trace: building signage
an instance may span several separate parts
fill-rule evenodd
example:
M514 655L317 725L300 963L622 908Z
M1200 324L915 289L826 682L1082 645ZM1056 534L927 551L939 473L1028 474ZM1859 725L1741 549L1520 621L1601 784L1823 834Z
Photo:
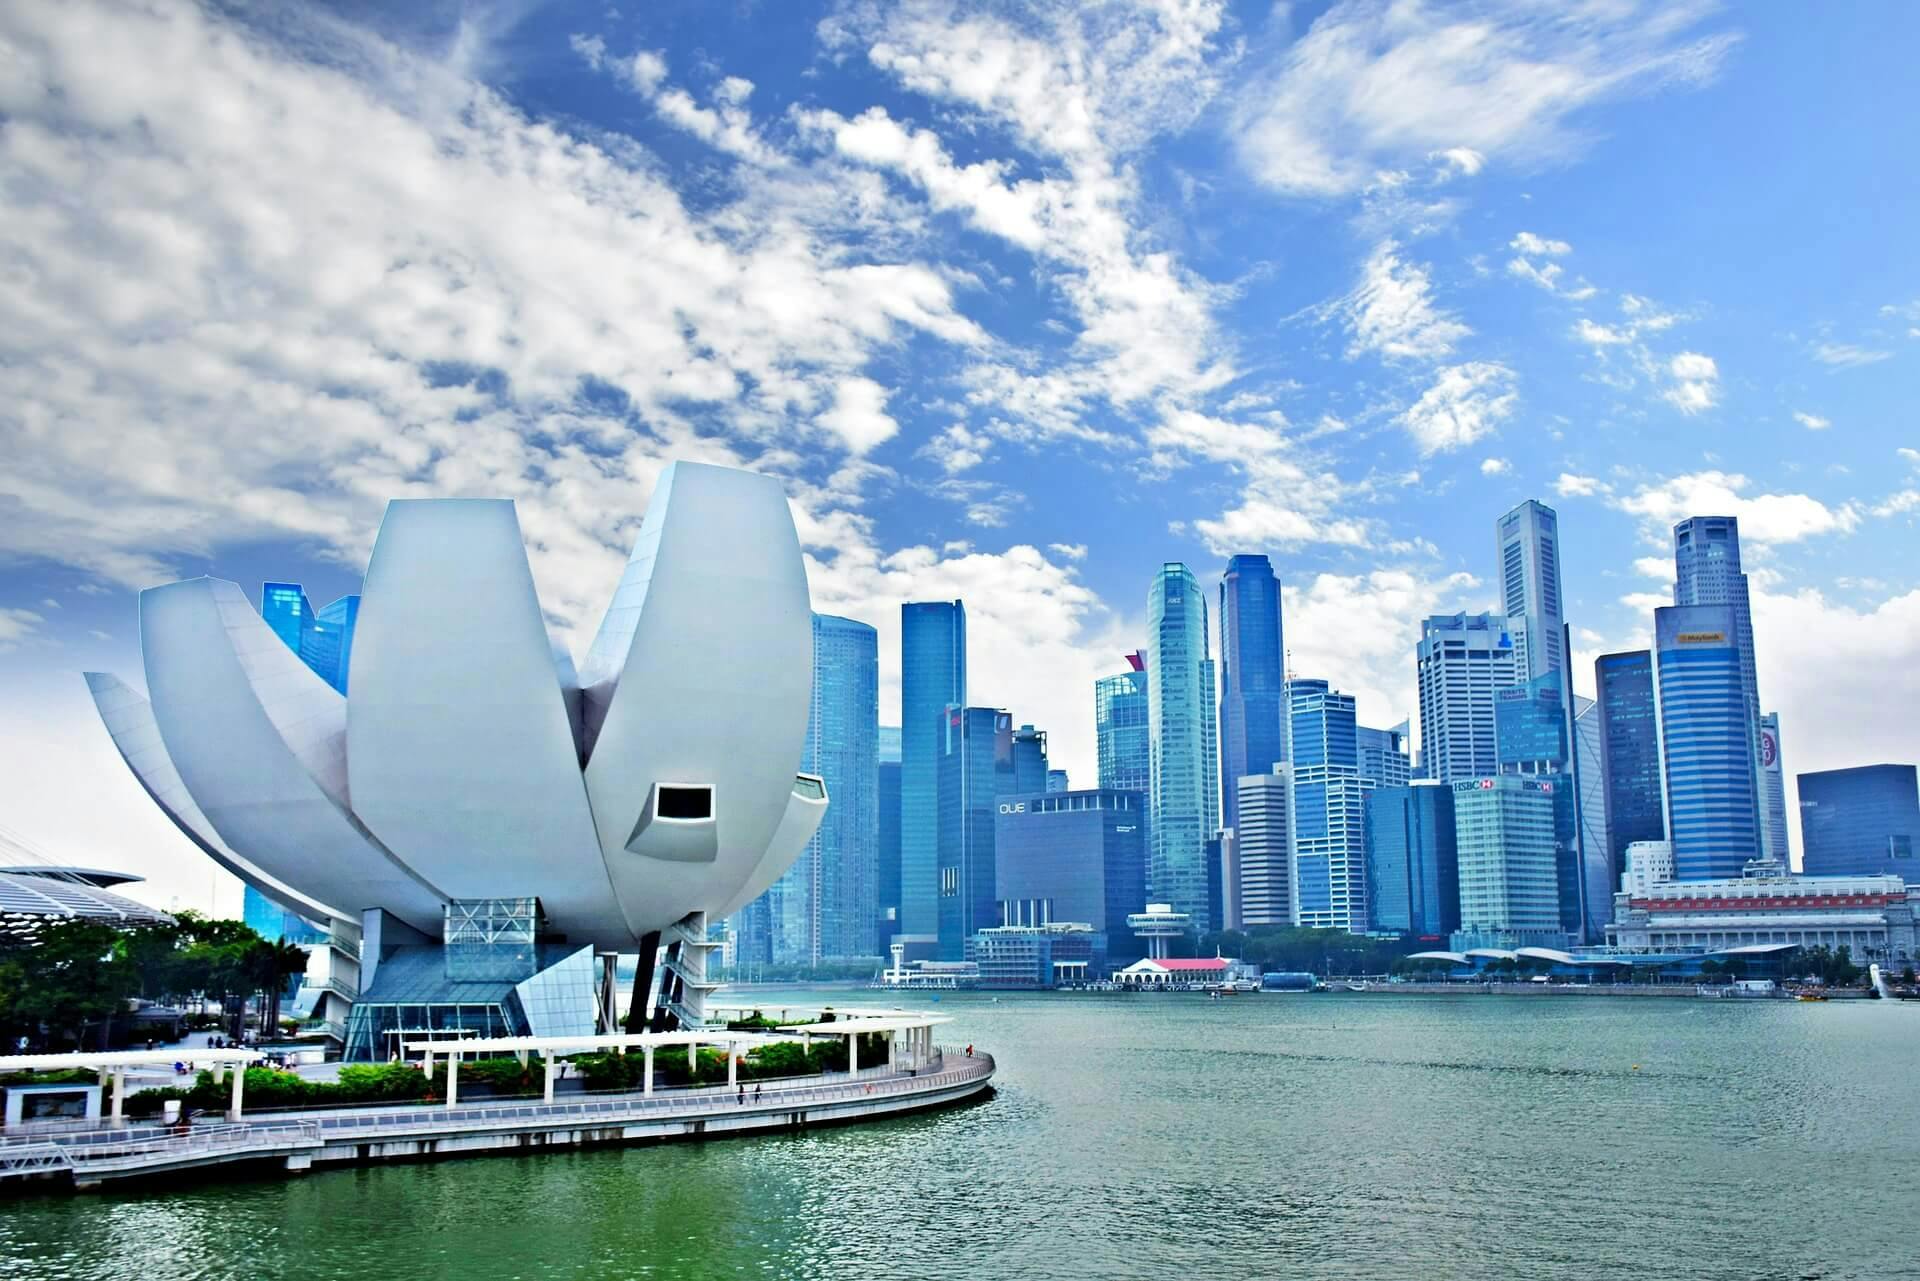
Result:
M1027 812L1026 802L1015 802L1013 803L1000 803L998 812L1003 815L1022 814Z
M1760 733L1761 760L1763 767L1771 771L1778 772L1780 768L1779 751L1775 731L1763 728Z
M1681 632L1676 635L1676 644L1716 644L1725 643L1725 632Z

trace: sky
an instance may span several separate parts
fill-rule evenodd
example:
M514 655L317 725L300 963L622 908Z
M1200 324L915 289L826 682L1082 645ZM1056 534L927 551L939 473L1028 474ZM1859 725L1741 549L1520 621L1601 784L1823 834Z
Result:
M1415 711L1413 643L1424 615L1493 606L1494 520L1529 496L1558 510L1578 689L1590 692L1593 655L1643 645L1671 586L1670 524L1686 514L1737 515L1752 578L1761 694L1793 772L1920 757L1920 279L1915 6L1737 7L1687 2L1226 4L1195 0L1070 5L738 2L248 5L22 3L0 6L0 831L45 858L144 872L133 892L158 904L234 909L238 891L151 809L99 728L78 673L109 670L141 687L136 593L182 576L303 581L316 605L355 589L387 499L442 495L515 498L551 630L578 655L598 623L661 467L676 457L761 469L788 484L816 607L880 629L883 720L898 714L898 604L960 596L969 610L969 698L1040 726L1077 783L1093 783L1092 683L1143 644L1147 583L1162 561L1185 561L1211 590L1230 554L1267 552L1282 579L1290 668L1356 693L1362 723L1389 726Z

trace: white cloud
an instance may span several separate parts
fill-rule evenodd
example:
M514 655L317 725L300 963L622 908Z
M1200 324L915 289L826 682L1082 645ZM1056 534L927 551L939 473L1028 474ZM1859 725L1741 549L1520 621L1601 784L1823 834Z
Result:
M1743 541L1761 544L1793 543L1824 534L1852 532L1860 523L1860 509L1850 503L1833 508L1806 494L1746 494L1751 482L1743 475L1711 471L1676 476L1614 499L1615 507L1646 519L1649 539L1664 542L1672 524L1687 516L1722 515L1738 517Z
M1351 357L1370 351L1388 358L1436 359L1450 353L1455 342L1473 332L1465 324L1433 303L1428 272L1424 266L1401 259L1394 241L1386 241L1376 246L1363 266L1360 285L1339 304L1353 337L1346 353Z
M1480 465L1480 470L1483 475L1492 476L1510 473L1512 469L1510 463L1507 459L1498 457L1490 457L1483 460Z
M623 72L625 80L642 96L652 96L667 77L668 69L664 56L659 52L642 50L633 55L626 63Z
M1440 161L1459 174L1470 177L1478 174L1485 167L1486 159L1483 154L1468 147L1453 147L1445 150L1429 153L1428 159Z
M1434 577L1409 568L1383 568L1356 574L1317 573L1303 582L1289 578L1282 583L1289 670L1301 676L1323 678L1355 696L1359 721L1365 725L1388 726L1415 715L1414 651L1423 617L1478 606L1470 595L1480 581L1463 571Z
M1713 77L1735 37L1724 34L1688 38L1708 9L1699 3L1663 14L1648 13L1632 1L1571 9L1500 0L1472 7L1348 0L1321 14L1268 74L1251 80L1235 105L1231 127L1242 161L1258 179L1290 195L1333 196L1358 192L1376 172L1434 152L1471 150L1480 163L1493 156L1536 162L1566 154L1579 140L1571 119L1591 104L1674 84L1702 84Z
M0 607L0 653L11 649L36 630L43 621L42 615L23 608Z
M1423 456L1463 447L1493 432L1511 413L1518 399L1512 370L1494 362L1469 362L1440 369L1435 381L1399 419Z
M1632 340L1630 332L1599 324L1583 317L1576 322L1575 333L1580 340L1596 347L1623 345Z
M1635 571L1643 576L1670 583L1677 579L1677 568L1671 557L1652 556L1634 558L1633 565Z
M1711 357L1692 352L1683 352L1670 359L1668 371L1676 382L1662 393L1664 398L1689 416L1713 407L1718 401L1718 372L1716 363Z
M1860 367L1889 359L1893 353L1885 350L1869 348L1857 345L1822 341L1812 348L1813 358L1827 365L1842 368Z
M1596 478L1562 472L1559 476L1555 484L1556 493L1563 497L1588 497L1608 492L1610 488Z
M1162 416L1147 433L1157 466L1174 467L1188 455L1231 464L1244 474L1245 485L1240 504L1217 517L1194 520L1193 527L1216 555L1227 555L1253 547L1318 543L1355 547L1369 544L1369 523L1339 514L1339 505L1350 490L1318 457L1299 448L1278 426L1213 417L1193 411L1171 411Z
M574 33L569 36L569 47L586 62L590 69L600 70L604 63L607 47L604 39L597 35L590 36L579 33Z
M1803 411L1794 411L1793 418L1808 430L1819 431L1825 430L1831 427L1831 421L1825 417Z
M1085 559L1089 548L1084 544L1070 544L1054 543L1049 545L1049 550L1064 559L1077 562Z
M833 408L818 416L819 423L840 437L846 448L856 455L864 454L898 433L898 424L885 410L891 393L872 379L858 376L849 376L841 379L835 388Z
M1536 257L1544 256L1551 257L1563 256L1572 252L1572 246L1566 241L1544 238L1530 232L1523 231L1514 236L1508 247L1524 255Z
M919 452L937 462L947 474L952 475L966 471L984 462L993 442L993 437L969 429L965 424L954 423L930 439Z

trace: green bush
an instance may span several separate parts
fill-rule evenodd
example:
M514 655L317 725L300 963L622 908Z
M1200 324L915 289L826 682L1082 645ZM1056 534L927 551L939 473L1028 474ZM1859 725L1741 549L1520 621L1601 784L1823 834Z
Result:
M77 1068L45 1071L22 1071L0 1075L0 1087L67 1084L92 1085L100 1083L99 1075L91 1070Z
M160 1115L165 1101L171 1099L187 1099L191 1093L188 1089L177 1087L157 1087L140 1090L128 1096L125 1102L125 1115L136 1119Z

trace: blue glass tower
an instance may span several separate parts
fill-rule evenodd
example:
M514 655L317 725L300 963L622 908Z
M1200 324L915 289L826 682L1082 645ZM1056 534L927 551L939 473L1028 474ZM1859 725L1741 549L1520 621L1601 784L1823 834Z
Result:
M1016 799L997 806L995 839L997 915L991 923L1033 927L1072 922L1090 925L1097 936L1096 947L1109 967L1128 965L1141 956L1140 941L1126 925L1127 914L1138 912L1145 899L1145 829L1140 811L1145 797L1133 791L1072 790Z
M1601 655L1595 661L1599 747L1606 794L1607 840L1611 888L1617 889L1627 865L1626 846L1637 842L1662 841L1666 836L1651 651L1640 650Z
M294 944L311 944L323 941L326 937L325 931L274 903L249 884L244 887L242 921L263 938L270 941L282 939Z
M1899 875L1912 884L1920 879L1920 789L1914 765L1881 764L1799 774L1798 778L1803 847L1803 871L1808 875Z
M1748 580L1743 571L1737 517L1697 516L1678 522L1673 529L1676 575L1673 596L1675 606L1724 606L1730 611L1743 697L1751 727L1748 734L1752 755L1750 766L1754 777L1751 792L1756 808L1755 823L1762 855L1786 864L1788 850L1774 850L1770 831L1762 815L1764 803L1763 763L1761 757L1761 705L1758 684Z
M1150 585L1148 604L1150 647L1146 661L1151 767L1149 898L1189 915L1194 928L1202 934L1215 928L1210 907L1208 845L1219 828L1218 753L1214 713L1214 671L1209 649L1206 600L1193 573L1182 563L1165 563Z
M1367 926L1365 863L1365 796L1373 784L1361 775L1354 698L1333 690L1324 680L1296 679L1288 683L1290 722L1288 738L1292 756L1292 840L1295 880L1294 917L1299 926L1364 932Z
M900 929L912 955L930 956L939 932L939 770L944 748L944 709L966 703L965 615L963 602L909 602L902 605Z
M1757 718L1748 714L1735 610L1726 604L1660 608L1655 611L1654 673L1666 825L1673 852L1676 881L1736 878L1762 852L1754 767Z
M1010 714L990 708L965 708L953 704L937 715L941 754L937 764L937 955L940 960L963 961L966 941L977 930L999 923L995 902L995 822L998 797L1011 792L1013 729Z
M1101 790L1134 790L1147 797L1151 788L1151 743L1149 727L1149 700L1144 653L1129 654L1129 671L1098 679L1094 684L1098 782Z
M901 783L901 732L898 726L881 726L878 732L878 850L876 947L884 956L899 925L901 881L901 842L900 819Z
M1043 793L1047 791L1049 774L1046 733L1029 724L1013 730L1011 766L1013 776L1010 791L1017 794Z
M1285 669L1280 587L1266 555L1236 555L1230 559L1219 585L1220 648L1219 750L1221 761L1221 827L1236 827L1236 783L1242 776L1270 773L1275 764L1287 758L1283 709Z
M1459 876L1452 788L1430 781L1373 790L1366 798L1366 854L1369 915L1373 930L1397 932L1425 940L1441 940L1459 928Z
M298 652L308 667L342 694L348 693L348 680L353 639L361 597L357 594L341 597L319 610L302 634Z
M262 585L261 615L273 631L292 652L301 654L303 633L313 616L312 606L300 584L268 582Z

